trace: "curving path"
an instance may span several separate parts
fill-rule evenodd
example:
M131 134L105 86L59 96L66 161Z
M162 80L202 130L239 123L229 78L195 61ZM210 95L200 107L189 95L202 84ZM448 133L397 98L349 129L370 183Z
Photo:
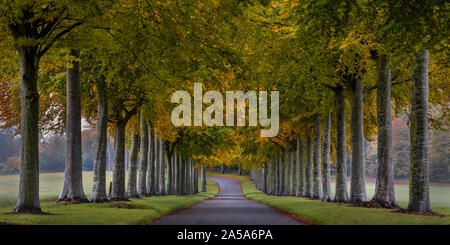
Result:
M285 215L277 210L266 205L258 202L245 199L241 191L240 184L236 181L231 179L218 177L207 177L219 184L220 190L219 194L214 198L196 204L189 208L181 210L160 218L151 224L154 225L302 225L302 222L290 216Z

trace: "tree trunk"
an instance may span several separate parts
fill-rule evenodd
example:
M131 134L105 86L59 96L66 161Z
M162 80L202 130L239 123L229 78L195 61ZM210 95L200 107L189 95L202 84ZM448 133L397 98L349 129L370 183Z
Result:
M173 169L172 167L173 159L173 155L168 152L167 153L167 161L168 159L167 168L167 177L168 175L167 184L167 193L170 194L168 195L173 194L173 184L172 179L173 181L172 174Z
M179 192L179 180L178 176L179 171L179 167L178 163L179 159L179 155L178 153L174 151L174 155L173 170L173 175L174 187L173 185L174 190L174 194L178 194Z
M202 185L201 192L206 192L206 170L204 165L202 165L201 168L201 181Z
M289 195L290 185L290 169L289 152L287 148L285 149L284 150L284 179L285 183L284 188L284 195Z
M84 193L82 181L82 155L81 132L81 106L80 83L80 77L79 62L75 60L71 62L72 66L67 68L67 84L66 88L67 98L66 133L66 162L63 186L57 202L66 201L89 202ZM72 49L69 55L75 58L79 58L80 52L81 51Z
M150 195L154 195L155 193L155 180L154 176L155 168L154 164L155 158L155 150L154 146L155 142L154 139L153 128L151 122L148 122L147 129L148 127L148 136L149 140L148 149L148 159L147 166L148 164L147 183L147 194Z
M282 158L282 153L280 153L277 160L276 169L276 194L277 196L281 195L281 190L282 190L281 186L282 182L281 180L281 176L282 168L281 170Z
M128 197L139 197L137 190L137 161L139 150L140 143L139 140L139 134L132 132L131 135L131 140L129 162L128 167L129 165L128 180L128 192L127 190Z
M106 91L106 85L104 77L102 77L96 80L98 107L98 114L96 134L96 147L94 165L93 190L90 199L91 202L98 203L108 201L106 191L106 176L107 136L107 127L108 105Z
M192 192L190 193L195 194L196 194L196 193L195 189L196 190L195 186L196 182L196 174L195 170L196 171L195 163L196 162L192 161L192 168L191 166L192 175L191 173L192 179L192 185L191 183L192 188Z
M184 161L184 177L183 175L184 182L183 187L184 185L184 194L189 195L189 178L190 158L189 158Z
M154 176L155 188L154 186L155 195L160 195L160 183L159 179L160 173L160 140L158 139L158 135L155 131L155 148L154 146L155 152L154 172Z
M262 191L265 193L267 193L267 173L266 171L267 169L265 164L263 164L262 169Z
M326 116L324 129L323 138L323 190L322 200L328 202L332 201L331 187L330 164L330 145L331 123L331 117L330 113Z
M346 164L347 166L346 133L345 107L345 100L343 88L339 88L336 92L336 186L335 201L340 202L348 202L347 183L347 171Z
M225 166L223 163L221 166L221 173L224 174L224 173L225 169L224 171Z
M297 181L296 196L301 197L299 196L304 196L305 188L304 183L305 185L305 177L304 156L304 145L303 141L299 138L297 138L297 148L296 152L297 170Z
M319 118L316 118L314 125L314 134L313 138L314 142L313 159L313 194L312 198L317 199L321 199L321 179L322 181L321 172L321 126L320 124L321 122Z
M271 163L271 186L271 195L276 195L276 163L276 159L272 158Z
M363 123L363 82L362 78L356 78L352 87L352 100L351 129L351 144L352 148L351 187L351 196L350 198L351 202L363 202L367 201L365 186L365 169L364 146Z
M290 150L288 151L289 157L289 165L290 169L289 174L289 195L295 195L295 178L294 180L295 172L295 164L293 152Z
M285 186L286 182L285 177L285 163L286 165L285 157L285 153L284 148L281 155L280 164L280 195L284 195L286 187Z
M310 138L307 139L306 148L306 157L307 163L306 161L305 178L305 197L312 197L312 186L313 182L312 178L313 172L312 167L313 163L312 150L312 142Z
M420 213L431 212L432 210L430 202L429 189L429 175L428 142L429 133L428 130L428 93L429 89L428 80L428 68L429 50L424 50L415 55L416 63L412 75L412 97L410 119L410 140L411 144L410 171L410 188L408 210Z
M179 176L179 185L180 183L179 190L179 195L184 195L186 194L185 189L185 170L186 160L184 156L180 156L179 163L179 171L180 169Z
M145 117L143 112L141 112L140 115L140 130L141 134L140 139L140 155L139 170L138 193L141 196L146 196L148 195L147 188L147 179L148 157L148 151L149 143L148 126L147 121Z
M391 77L389 60L386 55L383 54L378 56L377 69L378 76L377 87L377 116L378 126L377 149L377 157L378 167L375 192L373 200L385 207L399 207L395 199L394 182L394 171L392 155L392 130L391 107Z
M198 192L198 169L199 168L195 167L195 173L194 171L195 175L194 180L195 180L194 189L194 194L197 194Z
M159 168L160 172L159 181L159 187L160 187L159 191L160 195L164 195L166 194L165 185L165 152L164 141L165 140L161 139L159 145L159 155L160 153L159 162L160 167Z
M41 212L39 197L39 139L38 141L39 129L38 125L39 117L39 96L37 88L37 84L39 65L39 58L36 54L37 47L23 47L18 50L18 61L20 72L20 89L21 111L21 137L22 143L21 166L19 187L18 200L13 212Z
M143 112L142 111L139 118L139 122L141 130L141 140L140 147L139 170L138 192L139 196L143 197L148 195L147 188L147 179L148 157L148 128L147 121L145 117Z
M117 201L128 200L126 193L125 186L125 164L124 160L125 144L125 132L126 122L122 120L116 125L115 130L115 142L114 161L113 170L112 187L110 199L112 201Z

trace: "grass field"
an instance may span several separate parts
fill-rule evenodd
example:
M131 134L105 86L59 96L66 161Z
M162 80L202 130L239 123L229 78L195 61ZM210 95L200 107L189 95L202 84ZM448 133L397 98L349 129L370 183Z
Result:
M433 201L433 210L442 214L447 215L446 217L428 216L398 213L388 209L366 208L356 207L345 204L322 202L318 200L289 196L269 196L256 189L251 179L247 176L242 176L226 174L222 174L210 173L214 175L234 178L239 180L241 184L243 193L247 198L261 202L282 210L299 217L314 224L331 225L397 225L401 224L406 225L450 225L450 205L449 201L450 195L450 187L446 186L433 186L431 189ZM407 197L408 185L397 185L396 190L400 205L404 207L407 203ZM373 187L370 183L368 186L368 196L373 195Z
M214 197L218 192L218 187L215 182L208 180L207 185L207 192L186 196L165 196L151 197L139 199L133 199L127 202L116 202L96 204L94 203L63 205L55 203L61 187L63 179L63 173L40 174L40 187L41 207L43 211L49 213L42 215L18 214L12 214L17 194L18 176L0 176L0 223L19 224L48 224L52 225L107 224L116 225L139 224L148 224L162 215L167 214L177 209L189 206L195 203ZM83 184L87 195L90 196L92 188L92 172L83 172ZM111 173L108 173L107 183L111 178Z
M432 206L443 207L450 207L450 185L438 184L430 184L430 197ZM395 184L395 192L396 200L398 201L399 205L406 208L409 200L409 186L407 182L402 181L399 183ZM368 198L374 197L375 189L375 182L370 180L366 182L366 193ZM334 198L335 190L335 184L333 181L331 187L332 191L332 195ZM348 188L350 188L350 183L347 184Z

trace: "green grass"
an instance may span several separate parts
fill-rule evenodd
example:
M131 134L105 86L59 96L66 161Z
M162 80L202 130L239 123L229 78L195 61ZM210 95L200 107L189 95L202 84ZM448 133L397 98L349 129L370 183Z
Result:
M432 206L441 207L450 207L450 185L434 184L430 184L430 198ZM406 208L409 200L409 185L405 183L400 184L395 184L395 193L396 199L400 206ZM375 190L375 183L369 181L366 185L366 193L368 197L373 197ZM335 190L335 183L332 183L331 187L332 191L332 195L334 198ZM351 185L348 183L348 187Z
M139 199L131 199L131 201L123 202L74 204L66 205L54 203L61 188L63 177L63 173L53 173L49 174L41 174L40 188L41 204L42 211L49 213L44 215L20 214L12 214L17 194L17 188L18 176L0 176L0 223L27 224L64 225L92 225L96 224L117 225L148 224L162 215L167 214L177 209L189 206L201 201L214 197L218 192L218 186L214 181L207 180L207 191L196 195L180 196L158 196ZM87 195L90 195L92 187L92 172L83 172L83 182ZM108 184L111 175L108 173Z
M62 187L64 177L64 173L59 172L57 173L42 173L39 178L40 180L40 200L56 200L58 197ZM0 206L7 204L13 204L17 201L17 197L19 184L19 175L7 175L5 176L0 176ZM93 172L89 172L85 171L87 172L83 172L83 184L84 190L87 196L90 196L93 188ZM107 188L109 187L109 183L112 179L112 171L107 171L106 177Z
M388 209L365 208L349 206L351 204L343 204L323 202L304 198L289 196L273 196L267 195L256 189L253 183L248 176L242 176L226 174L224 175L214 174L212 175L231 177L238 179L241 183L243 193L247 198L261 202L295 215L308 221L314 224L331 225L401 225L437 225L450 224L450 205L442 206L433 206L434 211L447 215L446 217L428 216L409 214L396 213ZM448 200L449 186L432 190L434 199L440 194L448 196L442 198L438 203ZM402 198L400 203L404 205L405 196L401 194L397 197ZM399 191L405 189L401 185Z

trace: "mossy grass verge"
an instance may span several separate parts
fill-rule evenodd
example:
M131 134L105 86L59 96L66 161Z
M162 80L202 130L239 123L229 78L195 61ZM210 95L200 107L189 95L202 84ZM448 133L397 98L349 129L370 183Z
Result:
M434 211L442 215L420 215L400 212L396 209L376 208L357 207L349 203L323 202L319 200L313 200L306 198L291 196L270 196L256 189L249 176L230 174L208 173L212 176L229 177L237 179L241 185L243 194L249 199L264 203L275 208L296 216L303 220L305 220L312 224L325 225L450 225L450 207L446 206L433 206ZM405 207L408 203L400 202L400 207Z
M134 198L127 201L96 203L82 203L62 205L55 202L55 198L41 200L41 208L44 214L33 214L13 213L14 204L4 204L0 206L0 224L11 224L26 225L30 224L37 225L144 225L149 224L158 217L168 214L176 210L187 207L199 202L215 197L219 190L218 185L213 181L207 180L207 191L199 193L195 195L179 196L154 196L142 198Z

